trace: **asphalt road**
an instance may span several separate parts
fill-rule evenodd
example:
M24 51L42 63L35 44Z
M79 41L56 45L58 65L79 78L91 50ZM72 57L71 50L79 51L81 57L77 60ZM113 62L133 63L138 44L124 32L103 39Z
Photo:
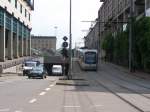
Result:
M51 76L46 79L28 79L27 77L17 76L10 77L6 78L0 78L0 112L150 112L150 80L142 79L138 77L130 75L127 73L117 69L111 65L103 63L100 68L98 72L81 71L78 65L75 63L73 66L73 73L79 77L85 78L89 82L90 86L72 86L56 85L57 80L58 82L58 77Z

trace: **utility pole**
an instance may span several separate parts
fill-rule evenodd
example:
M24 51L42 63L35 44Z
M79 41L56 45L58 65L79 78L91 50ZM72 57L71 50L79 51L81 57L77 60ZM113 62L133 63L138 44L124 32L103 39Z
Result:
M130 0L130 12L129 25L129 71L132 72L133 72L134 68L133 70L134 64L134 59L132 58L134 58L133 54L134 56L133 47L133 19L134 11L134 7L133 0Z
M70 64L69 77L70 75L69 79L72 79L72 0L70 0L70 10L69 23L69 35L70 39L69 43L70 41L69 47L70 57L69 58Z

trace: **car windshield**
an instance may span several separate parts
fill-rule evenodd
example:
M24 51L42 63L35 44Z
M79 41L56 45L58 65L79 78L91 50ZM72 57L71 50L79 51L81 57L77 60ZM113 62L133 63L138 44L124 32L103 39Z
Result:
M27 62L26 61L25 66L31 67L35 67L36 66L36 62Z

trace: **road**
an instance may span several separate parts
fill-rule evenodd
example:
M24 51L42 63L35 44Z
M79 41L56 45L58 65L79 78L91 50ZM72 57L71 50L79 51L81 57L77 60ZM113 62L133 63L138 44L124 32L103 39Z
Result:
M147 79L142 79L117 69L111 65L106 63L102 64L98 72L90 71L92 72L86 71L81 71L78 65L74 62L73 69L73 74L85 78L89 82L90 86L73 86L55 85L59 77L50 76L46 79L29 79L26 77L20 76L16 76L5 78L0 78L0 112L150 112L150 81Z

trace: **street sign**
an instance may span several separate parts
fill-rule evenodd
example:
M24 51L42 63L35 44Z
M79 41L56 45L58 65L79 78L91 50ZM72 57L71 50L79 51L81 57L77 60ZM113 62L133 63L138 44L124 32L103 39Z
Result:
M68 47L68 42L63 42L63 47Z
M63 38L64 41L67 41L68 39L65 35Z

